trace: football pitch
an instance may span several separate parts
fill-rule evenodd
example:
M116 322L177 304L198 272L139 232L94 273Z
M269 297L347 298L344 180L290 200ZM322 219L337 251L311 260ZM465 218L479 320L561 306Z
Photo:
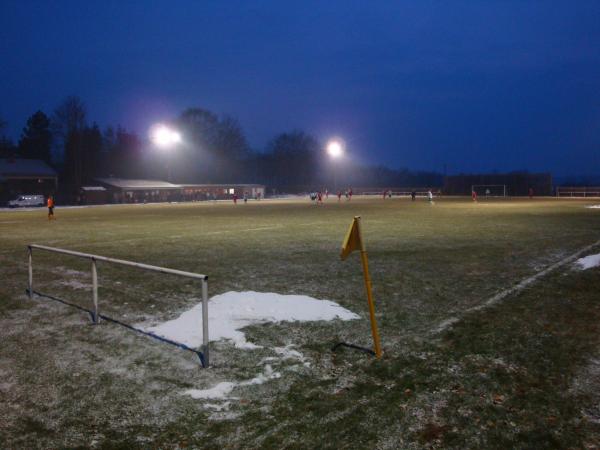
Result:
M584 208L594 200L536 199L495 199L476 202L463 198L442 198L434 202L358 197L349 202L330 198L320 207L305 199L286 199L234 204L230 202L126 205L55 209L56 221L47 221L45 210L0 212L0 448L599 448L600 426L600 267L580 271L572 263L577 257L600 253L600 209ZM209 275L209 297L232 291L306 295L335 302L360 316L359 320L261 323L244 328L247 340L259 348L239 348L224 340L211 344L211 368L201 369L197 356L104 320L93 326L87 313L43 296L27 297L27 244L34 243ZM98 263L100 312L129 324L160 323L177 317L200 302L200 286L196 281ZM34 250L34 289L85 308L91 308L90 261ZM353 218L361 216L384 355L381 360L351 349L330 350L337 341L372 346L368 312L358 254L340 262L340 245ZM224 399L198 399L186 394L189 389L206 390L224 382L239 383ZM260 383L246 383L259 374L264 374Z

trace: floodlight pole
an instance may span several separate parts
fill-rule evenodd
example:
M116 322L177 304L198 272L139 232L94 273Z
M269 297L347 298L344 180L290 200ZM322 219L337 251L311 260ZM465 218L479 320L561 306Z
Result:
M171 160L171 156L169 155L167 163L167 180L170 184L172 177L172 171Z
M337 195L337 166L334 160L333 172L334 176L334 191Z

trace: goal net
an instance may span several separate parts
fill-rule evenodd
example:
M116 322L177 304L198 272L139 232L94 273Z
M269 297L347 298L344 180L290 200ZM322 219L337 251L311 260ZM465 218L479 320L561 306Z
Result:
M476 192L478 197L506 197L507 192L506 191L506 185L472 185L472 192Z

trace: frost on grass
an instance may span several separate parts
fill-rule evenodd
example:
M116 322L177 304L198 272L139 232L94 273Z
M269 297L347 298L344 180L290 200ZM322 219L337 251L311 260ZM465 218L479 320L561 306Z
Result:
M72 280L63 280L59 282L59 284L75 289L87 290L91 290L92 289L92 285L87 283L83 283L75 279L70 279Z
M589 255L585 257L581 258L576 261L575 262L576 267L582 270L584 270L599 266L600 266L600 254L596 254L592 255Z
M238 348L247 349L260 348L255 344L247 341L245 335L241 330L250 325L272 322L299 321L330 321L335 319L346 320L359 319L358 315L329 300L321 300L301 295L284 295L273 293L262 293L250 291L242 292L235 292L231 291L214 297L210 299L208 311L209 317L209 329L210 341L229 340ZM156 326L146 327L146 330L192 347L199 347L202 343L202 304L200 303L191 309L185 312L175 319Z
M595 424L600 424L600 394L597 388L600 377L600 358L590 359L589 364L585 367L575 379L570 390L574 393L587 398L588 400L582 404L582 415L589 421Z

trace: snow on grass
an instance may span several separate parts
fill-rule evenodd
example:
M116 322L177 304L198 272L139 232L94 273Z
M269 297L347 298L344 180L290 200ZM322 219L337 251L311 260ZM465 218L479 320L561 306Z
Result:
M247 341L244 333L240 330L250 325L270 322L299 321L330 321L335 319L346 320L359 319L358 315L329 300L321 300L302 295L284 295L273 293L262 293L250 291L240 292L232 291L212 297L209 303L209 331L210 341L229 340L238 348L249 349L260 347ZM152 327L146 327L146 330L192 347L199 347L202 343L202 304L200 303L183 313L177 318Z
M589 255L583 258L578 259L575 263L578 267L579 269L584 270L598 266L600 266L600 254L595 254L593 255Z
M58 283L60 284L75 289L92 290L92 285L87 283L83 283L77 280L73 279L71 280L62 280Z
M239 382L221 382L209 389L202 390L194 389L185 390L184 394L190 395L193 399L209 399L213 400L220 399L226 399L233 389L239 386L245 386L262 384L272 379L280 378L281 376L280 372L275 372L270 365L265 365L265 373L260 373L255 377L251 379Z
M600 204L598 205L591 205L585 206L586 208L595 209L600 209Z
M203 390L193 389L186 390L184 393L189 395L195 399L222 399L226 398L237 385L237 383L231 382L221 382L211 388Z

